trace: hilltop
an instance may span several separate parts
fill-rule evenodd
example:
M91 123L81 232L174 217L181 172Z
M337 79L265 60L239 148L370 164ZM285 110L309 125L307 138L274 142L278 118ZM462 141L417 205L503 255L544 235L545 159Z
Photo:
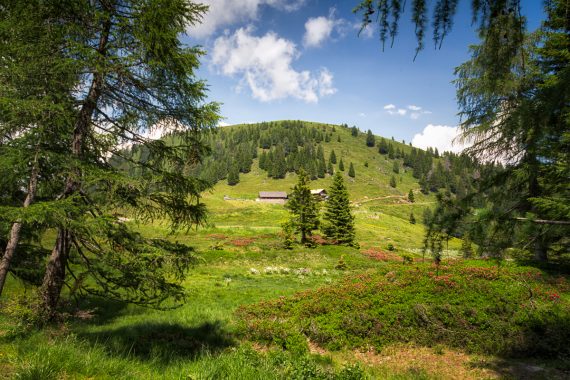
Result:
M370 146L370 134L349 126L297 121L276 121L264 123L235 125L221 128L207 137L212 153L201 165L192 169L192 173L214 184L212 190L204 194L204 199L211 212L210 222L218 228L244 225L244 220L248 221L250 227L266 227L276 229L287 216L282 206L254 203L259 191L289 191L298 179L295 170L302 166L313 176L311 185L313 189L330 187L331 181L330 169L338 171L342 159L345 178L357 219L357 230L359 241L372 244L394 242L401 246L417 249L421 247L423 236L422 223L424 212L435 204L435 191L429 190L448 189L452 192L458 191L458 184L470 186L465 177L457 174L458 161L465 162L465 157L445 153L441 157L437 151L414 148L405 142L374 135L374 144ZM285 171L276 176L268 162L268 155L281 156L275 162L284 164ZM229 181L232 169L239 172L237 180ZM410 224L410 213L415 215L418 224ZM414 195L414 203L407 200L410 189ZM348 176L351 163L354 168L354 177ZM472 172L474 166L470 161L465 166ZM330 163L332 151L336 157L336 163ZM441 181L440 187L435 181Z

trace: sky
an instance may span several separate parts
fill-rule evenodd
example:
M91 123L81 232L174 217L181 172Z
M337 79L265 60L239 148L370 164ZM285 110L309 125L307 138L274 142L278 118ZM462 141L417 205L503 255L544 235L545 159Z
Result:
M222 125L290 119L356 126L363 131L371 130L374 134L406 141L418 147L436 147L440 150L460 151L463 147L453 143L460 122L455 96L453 69L469 58L468 46L478 41L475 29L471 24L470 1L460 1L452 32L438 49L433 46L431 27L427 30L424 48L414 61L416 43L409 0L402 16L398 35L391 48L389 42L383 51L377 27L368 28L359 35L360 17L351 12L359 0L328 1L324 0L201 0L211 6L202 23L188 28L183 41L190 45L200 45L207 53L202 59L197 76L207 81L209 88L209 101L221 102ZM540 0L523 0L523 10L529 30L537 29L543 16Z

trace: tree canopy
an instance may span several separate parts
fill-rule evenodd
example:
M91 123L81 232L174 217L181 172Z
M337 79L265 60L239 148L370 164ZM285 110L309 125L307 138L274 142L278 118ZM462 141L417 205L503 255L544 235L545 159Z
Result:
M13 201L2 204L1 221L5 224L22 223L24 230L33 229L36 223L57 230L41 287L43 309L49 317L55 312L64 283L75 290L158 307L167 299L180 299L185 294L179 283L192 260L191 249L159 239L146 239L117 219L117 210L144 221L160 218L169 221L172 229L187 228L203 222L206 214L199 195L208 184L187 174L205 152L199 136L202 131L216 125L219 118L217 103L205 103L206 85L194 76L202 50L182 45L178 37L186 28L200 21L207 7L180 0L167 2L157 1L97 0L88 2L60 1L3 2L0 29L3 59L11 64L2 67L0 79L2 88L0 116L1 135L11 143L1 145L3 158L10 144L16 144L44 129L49 129L49 136L38 151L39 177L43 180L49 172L41 163L49 160L48 168L58 165L58 175L50 184L50 191L24 209L11 194L3 192L2 196ZM34 80L41 76L54 82L53 86L35 85L17 78L37 70ZM177 139L150 140L147 132L157 129L177 135ZM23 102L22 95L25 91L28 99L49 99L52 110L41 110L31 102ZM128 146L137 146L145 155L133 155L126 152ZM54 65L40 65L41 55ZM32 38L32 34L48 32L44 38ZM31 165L27 178L33 178L35 165ZM61 152L56 161L49 152ZM18 254L29 255L22 247ZM22 33L13 33L15 27Z

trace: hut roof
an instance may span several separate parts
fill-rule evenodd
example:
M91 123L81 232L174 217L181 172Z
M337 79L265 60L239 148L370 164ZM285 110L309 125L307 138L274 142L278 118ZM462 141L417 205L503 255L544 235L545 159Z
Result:
M282 191L260 191L259 194L259 198L276 198L287 199L287 193Z

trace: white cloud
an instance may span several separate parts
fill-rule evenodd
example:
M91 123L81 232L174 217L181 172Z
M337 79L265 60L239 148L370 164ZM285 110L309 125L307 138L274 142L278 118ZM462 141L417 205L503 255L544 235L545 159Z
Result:
M306 0L242 0L238 1L234 0L200 0L200 2L209 6L209 10L204 17L203 22L189 28L187 32L190 36L198 38L204 38L212 35L220 28L240 22L246 22L257 19L259 10L264 4L282 10L290 12L299 9Z
M454 141L459 136L459 128L450 126L428 124L421 133L415 135L412 140L412 145L424 149L431 147L436 148L441 152L445 151L460 152L468 146Z
M318 47L326 40L331 37L333 30L337 30L337 33L344 34L344 27L345 21L341 19L336 19L334 15L336 10L333 8L330 9L328 17L322 16L314 18L309 18L305 24L305 33L303 37L303 44L307 47Z
M292 67L292 63L299 55L295 44L291 41L280 37L273 32L269 32L262 37L252 35L253 27L239 28L233 35L227 34L216 39L212 52L212 63L219 68L222 74L229 76L242 76L241 85L249 87L253 97L265 102L290 97L297 98L309 103L317 102L320 97L331 95L337 91L333 86L333 74L324 67L316 74L306 70L297 71Z
M228 123L223 121L219 121L218 123L218 127L225 127L231 125Z
M361 117L366 117L366 114L362 112L357 115Z
M409 105L405 108L399 108L393 104L388 104L383 107L386 112L391 115L405 116L409 115L410 119L415 120L419 119L423 114L431 114L431 111L424 110L422 107L415 105Z
M359 35L359 36L363 36L365 38L372 38L375 31L375 27L373 23L367 24L363 30L361 22L357 22L352 25L352 28L358 31Z

